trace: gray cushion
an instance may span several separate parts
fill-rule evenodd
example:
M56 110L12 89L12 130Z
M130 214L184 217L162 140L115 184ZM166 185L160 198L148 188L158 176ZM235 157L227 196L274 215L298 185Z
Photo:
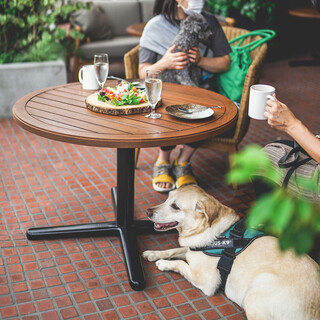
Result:
M110 62L112 62L112 58L123 58L124 54L130 50L138 44L139 44L139 38L131 36L119 36L109 40L101 41L97 41L81 45L80 50L80 54L84 59L89 60L93 59L95 53L100 52L104 52L108 54Z
M83 9L75 12L71 15L71 23L74 25L79 25L84 34L89 37L91 41L96 41L108 39L112 39L112 31L106 14L100 7L96 6L91 6L90 10Z
M141 8L142 22L146 22L150 20L153 16L153 9L155 0L140 0L139 3L140 1Z
M126 30L127 26L141 21L140 8L139 2L135 0L135 1L131 0L127 1L122 0L112 1L97 1L95 0L94 3L102 8L106 14L108 18L109 23L111 27L113 36L123 36L127 35Z

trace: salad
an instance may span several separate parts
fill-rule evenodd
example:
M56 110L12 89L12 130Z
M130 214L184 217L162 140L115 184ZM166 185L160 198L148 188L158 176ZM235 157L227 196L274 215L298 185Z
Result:
M98 101L108 102L116 106L129 105L138 105L148 101L146 97L145 90L141 89L138 89L133 85L129 82L122 80L116 87L112 88L113 87L108 87L101 89L98 95Z

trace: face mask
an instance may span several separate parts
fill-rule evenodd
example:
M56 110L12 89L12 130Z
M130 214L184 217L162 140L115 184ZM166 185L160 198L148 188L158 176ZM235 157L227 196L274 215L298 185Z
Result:
M188 8L185 8L181 5L180 5L183 10L187 15L191 15L195 13L201 13L202 9L204 5L204 0L188 0Z

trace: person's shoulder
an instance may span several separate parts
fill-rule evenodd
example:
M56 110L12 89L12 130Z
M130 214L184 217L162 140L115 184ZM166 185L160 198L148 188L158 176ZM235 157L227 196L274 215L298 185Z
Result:
M201 13L206 20L210 26L215 27L220 27L220 24L218 20L214 14L210 12L204 10L204 11L201 12Z
M160 14L161 15L157 15L151 18L147 23L145 27L146 28L151 27L155 25L159 25L159 23L162 23L164 19L164 17Z

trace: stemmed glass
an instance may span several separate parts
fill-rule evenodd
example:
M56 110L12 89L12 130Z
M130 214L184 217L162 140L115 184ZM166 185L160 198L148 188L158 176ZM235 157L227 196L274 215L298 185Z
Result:
M145 76L145 81L146 95L148 99L151 109L151 113L145 116L146 117L154 119L162 117L161 116L161 114L155 112L156 105L160 99L162 88L161 71L155 70L147 70Z
M100 87L100 91L103 88L108 75L109 70L109 66L108 55L104 53L94 54L94 67L97 81L98 81Z

